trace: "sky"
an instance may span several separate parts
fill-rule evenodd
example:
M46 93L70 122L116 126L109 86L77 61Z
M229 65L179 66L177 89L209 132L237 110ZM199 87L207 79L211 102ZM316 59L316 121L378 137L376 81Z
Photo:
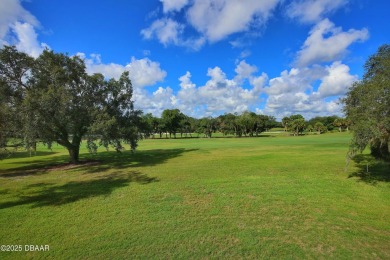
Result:
M84 58L88 74L101 73L107 78L118 78L124 70L129 71L133 86L133 98L137 109L159 116L164 109L178 108L185 114L196 118L248 111L274 116L278 119L294 114L301 114L307 119L318 116L343 115L340 100L347 92L352 83L362 78L364 62L383 44L390 44L390 1L386 0L145 0L66 0L0 0L0 45L14 45L20 50L36 58L46 48L72 56L77 55Z

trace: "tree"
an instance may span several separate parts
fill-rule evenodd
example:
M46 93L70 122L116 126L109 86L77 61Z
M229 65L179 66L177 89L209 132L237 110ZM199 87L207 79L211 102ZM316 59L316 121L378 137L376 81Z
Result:
M333 125L336 127L338 127L340 133L341 132L344 130L347 130L348 131L350 124L350 120L343 118L336 118L333 123Z
M259 133L269 130L269 129L277 126L278 125L275 118L276 117L264 115L258 115L257 118L257 124L256 135Z
M317 122L316 124L315 122L314 128L318 133L319 134L326 132L327 129L322 122Z
M142 115L141 120L139 123L140 130L145 138L149 138L151 135L153 138L155 131L156 133L156 125L158 124L157 119L150 113L146 113L148 114Z
M295 137L296 134L297 136L304 131L306 123L305 124L305 120L303 116L299 114L295 115L290 116L289 120L290 120L288 127L289 127L289 131L292 131Z
M179 121L180 131L181 137L183 137L183 132L187 138L188 133L192 138L192 134L191 134L194 130L194 121L195 119L188 116L182 113L181 116L180 123Z
M342 132L343 120L344 119L338 118L334 120L333 124L334 126L339 128L339 132Z
M212 133L215 131L216 127L216 119L215 119L211 117L207 117L200 119L198 122L198 131L196 131L200 134L203 133L206 137L210 138L212 137Z
M135 121L140 112L134 110L132 100L132 86L128 72L124 72L118 80L113 79L106 81L102 74L87 75L84 61L77 56L70 57L64 54L46 50L36 59L31 58L27 54L17 51L15 47L4 46L0 51L0 99L4 101L1 111L10 118L10 112L14 118L11 126L1 125L1 133L6 132L8 138L19 139L21 143L28 146L35 143L38 139L50 145L55 142L63 146L68 150L71 162L76 164L79 160L80 145L83 138L88 139L87 143L90 150L96 152L97 146L94 141L100 140L99 144L107 147L112 146L118 151L122 150L122 141L129 143L132 150L136 149L138 137L137 128ZM9 141L5 140L1 142L5 147ZM8 126L13 131L7 132Z
M218 117L219 127L219 129L224 135L233 134L237 136L239 131L237 121L237 116L233 114L229 113L230 114L225 114Z
M335 126L334 123L336 119L341 119L337 116L333 115L334 116L322 116L324 117L318 116L313 118L308 121L308 124L310 124L314 126L317 122L321 122L327 129L327 131L331 131L334 130Z
M29 80L34 59L23 53L17 52L15 48L6 46L0 50L0 159L9 155L13 149L25 146L28 149L34 138L34 134L28 131L28 127L22 122L25 117L25 114L29 112L21 109L24 97L24 90L29 88L27 81ZM22 133L26 133L26 137L30 137L27 141Z
M282 124L284 128L284 131L287 132L290 124L291 123L291 119L288 117L284 117L282 120Z
M350 153L353 156L358 151L362 152L368 144L371 150L371 154L375 157L390 161L389 143L390 133L390 45L387 44L380 47L376 53L368 58L364 66L365 72L362 80L354 83L350 88L345 98L342 100L344 104L344 111L348 119L351 123L351 128L353 135Z
M306 128L307 131L312 132L314 128L310 123Z
M249 136L254 136L254 132L256 131L257 125L257 116L254 112L244 111L239 117L238 115L237 121L242 130L242 131L246 137L247 134L249 134Z
M173 134L176 139L176 133L180 128L180 122L183 116L179 109L167 109L162 112L162 116L161 118L164 123L165 126L167 131L169 132L170 136Z

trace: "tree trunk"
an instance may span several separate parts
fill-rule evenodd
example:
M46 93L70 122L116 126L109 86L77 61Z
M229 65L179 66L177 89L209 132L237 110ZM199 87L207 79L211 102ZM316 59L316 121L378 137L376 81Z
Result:
M67 148L69 153L70 158L70 162L73 164L77 164L79 161L79 150L80 150L79 146L76 146L72 145L74 146L70 147Z
M384 142L382 142L378 139L375 139L371 144L370 151L371 149L371 153L375 158L382 159L388 161L390 161L390 154L388 141Z

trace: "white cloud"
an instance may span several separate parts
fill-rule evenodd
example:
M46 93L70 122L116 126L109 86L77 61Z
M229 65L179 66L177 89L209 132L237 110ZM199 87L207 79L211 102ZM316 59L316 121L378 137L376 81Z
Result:
M138 88L134 90L133 95L134 105L136 109L141 109L145 113L151 113L156 116L161 116L162 111L166 109L172 109L178 107L177 101L177 97L174 95L173 90L169 87L160 87L152 93L150 93L144 89Z
M241 52L239 56L240 59L243 59L248 57L251 56L252 52L249 50L245 50Z
M169 18L165 18L154 21L150 27L141 31L141 33L145 39L149 39L156 38L165 46L169 44L173 44L177 45L179 42L179 35L183 31L184 27L180 24L173 20Z
M312 82L324 76L326 72L323 68L318 66L315 66L311 68L305 68L301 69L297 68L293 68L289 71L286 70L282 72L280 76L269 80L269 86L263 89L268 95L279 95L285 93L297 93L302 92L306 90L312 90Z
M163 81L167 74L166 71L162 70L159 63L151 60L147 58L140 59L136 59L132 56L131 62L126 66L126 70L130 71L130 77L134 86L143 87L148 86L152 86L159 82Z
M27 23L25 23L15 22L12 26L12 30L15 34L18 40L17 41L15 45L18 50L26 53L35 58L39 56L48 45L44 43L39 43L37 39L37 33L36 33L34 28L31 24Z
M85 54L83 53L77 53L76 55L83 59L85 63L87 72L89 74L99 73L103 74L106 78L113 78L118 79L125 70L125 66L119 64L111 63L108 64L102 63L100 54L92 54L87 58Z
M236 74L233 78L228 78L225 72L218 66L207 69L207 75L209 79L203 84L198 85L191 81L191 75L189 71L179 78L180 91L174 92L170 87L161 87L150 95L142 88L136 96L136 106L146 112L151 112L159 117L163 109L170 108L178 108L184 113L194 117L217 116L223 113L241 113L247 110L260 111L266 114L273 115L280 119L284 116L299 113L308 118L335 114L341 116L341 107L336 100L338 96L343 94L346 88L357 77L349 74L349 67L341 62L335 62L329 66L315 66L303 68L293 68L288 71L284 71L277 77L269 79L266 73L256 74L258 70L256 66L249 64L244 60L237 63L235 70ZM266 103L259 97L263 92L269 96L265 98ZM335 95L333 100L324 99ZM316 84L320 85L317 90ZM265 105L263 109L259 108Z
M254 24L259 25L265 24L269 17L272 11L276 6L279 1L277 0L262 1L254 0L203 0L195 0L193 4L189 9L187 15L189 23L197 30L203 34L210 42L216 42L234 33L246 31Z
M155 86L158 82L162 82L165 78L167 74L160 66L158 62L153 61L148 58L137 59L133 56L130 61L126 66L114 63L103 63L100 54L92 54L88 57L83 53L76 54L85 61L87 72L88 74L99 73L103 74L107 78L113 78L118 79L124 71L129 71L129 76L133 86L133 97L135 108L143 110L146 113L152 113L157 116L160 116L162 110L175 107L176 103L176 97L173 93L172 89L168 87L159 87L155 92L151 93L144 87Z
M119 64L113 63L102 63L100 54L91 54L88 59L84 53L78 53L77 55L82 58L85 62L87 70L87 73L91 74L95 73L99 73L103 74L107 78L113 78L118 79L125 70L129 71L129 75L132 82L134 88L141 88L154 85L158 82L160 82L164 80L167 74L166 71L162 70L159 63L151 60L148 58L137 59L134 57L132 57L130 62L125 66Z
M346 0L301 0L297 1L293 1L286 7L287 8L286 12L289 17L294 19L298 19L304 23L309 23L316 22L324 18L325 15L330 13L346 5L350 1Z
M247 64L244 60L237 64L235 71L237 75L232 79L227 78L226 73L219 67L209 68L207 74L210 78L203 86L197 87L191 80L191 75L189 71L179 79L181 87L177 94L178 108L186 114L197 117L210 115L215 116L225 112L236 112L240 113L251 108L259 104L259 96L263 87L267 80L267 75L264 73L259 76L252 75L258 70L254 65ZM244 88L244 83L246 80L249 82L250 88Z
M254 73L257 72L257 67L249 64L244 60L242 60L236 67L235 71L237 75L236 79L237 78L239 80L243 79L248 78Z
M273 115L280 119L285 116L298 113L302 114L307 118L318 116L331 115L335 114L341 116L341 105L336 101L339 96L345 94L348 87L357 79L357 75L350 75L348 66L338 61L328 66L315 66L303 68L293 68L289 71L283 71L280 76L269 80L269 86L265 87L264 91L268 96L264 110L264 113ZM315 90L317 81L320 86ZM330 100L326 98L334 97Z
M266 1L250 0L195 0L191 1L187 0L161 0L163 4L163 12L167 15L162 18L156 20L147 28L141 31L142 36L146 39L158 39L164 46L173 45L189 48L195 50L199 50L207 41L213 43L221 40L235 33L244 32L265 25L271 15L272 11L281 0L270 0ZM174 20L174 14L168 15L171 11L180 11L187 6L189 7L184 9L184 15L180 14L180 17L184 17L185 21L180 23ZM191 38L185 36L184 30L190 27L199 32L198 36ZM234 45L234 40L231 44Z
M327 75L322 78L322 81L318 89L318 94L323 98L327 97L332 96L344 95L348 90L352 83L358 79L358 76L349 74L350 69L347 65L340 63L342 62L337 61L330 66L326 67Z
M0 3L0 47L3 45L15 45L18 50L26 53L34 57L38 57L39 55L48 45L44 43L39 43L35 29L40 27L40 23L31 13L24 9L19 0L2 0Z
M151 26L147 28L142 30L141 33L144 39L152 39L156 38L159 42L165 46L165 47L171 44L174 45L188 48L194 50L198 50L204 45L205 41L204 37L192 38L184 39L182 35L184 30L184 25L179 23L175 21L170 18L163 18L154 21Z
M166 13L173 11L179 11L189 3L189 0L159 0L162 2L163 6L163 12Z
M307 119L317 116L339 115L340 116L342 115L341 110L341 105L337 102L333 100L331 101L326 101L323 99L318 99L313 95L302 92L297 92L295 93L286 93L278 95L272 95L268 97L266 105L263 111L266 114L272 115L281 120L284 116L288 116L294 114L301 114Z
M340 27L336 27L332 22L327 19L324 19L312 28L307 39L306 40L297 55L296 64L299 66L306 66L314 63L334 61L340 58L351 44L357 41L365 41L369 36L368 30L364 28L360 30L351 29L346 32Z
M19 0L1 0L0 3L0 39L4 39L12 25L13 25L17 22L23 22L28 23L33 26L38 27L40 24L38 20L29 12L23 8Z

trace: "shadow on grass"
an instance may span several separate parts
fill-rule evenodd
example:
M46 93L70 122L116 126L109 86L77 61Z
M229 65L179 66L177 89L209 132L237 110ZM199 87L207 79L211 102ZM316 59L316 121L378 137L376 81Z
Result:
M61 155L59 156L44 157L36 158L28 162L20 160L10 163L16 166L9 169L2 169L0 172L0 177L9 178L16 177L20 177L32 175L38 175L47 173L51 169L57 167L55 166L69 164L69 157L65 155Z
M53 155L57 153L58 152L51 151L46 148L48 150L46 151L41 151L31 152L31 154L27 151L18 151L11 154L10 159L23 158L39 157L44 156Z
M190 149L178 148L176 149L156 149L150 150L136 151L134 154L129 151L121 152L123 153L111 152L106 152L97 154L94 158L100 161L101 163L91 166L85 167L85 173L95 173L105 171L111 169L122 169L134 167L149 167L164 163L169 160L181 156L185 153L195 151L199 149Z
M57 206L66 204L93 197L102 196L106 196L112 193L115 189L128 186L132 182L143 184L148 184L154 182L158 182L158 179L154 177L152 178L139 172L131 172L127 174L119 173L114 173L99 179L78 182L74 181L59 186L48 183L38 183L30 185L26 187L28 195L19 196L17 200L8 202L0 203L0 209L3 209L23 205L31 205L31 207Z
M371 184L376 184L379 182L390 182L390 164L379 160L377 160L368 154L359 154L354 157L353 160L355 162L358 169L354 172L349 175L349 178L356 177L361 181Z
M179 148L177 149L160 149L137 151L134 154L129 151L118 153L114 151L105 152L101 152L96 155L84 154L80 155L81 164L73 165L68 163L69 159L68 155L54 156L43 158L29 162L26 166L26 162L15 162L13 164L22 166L0 171L0 177L9 178L45 174L53 170L65 170L74 169L82 171L86 173L99 173L114 169L120 170L132 167L138 167L153 166L164 163L168 160L180 156L184 153L198 150L196 149L189 149Z

